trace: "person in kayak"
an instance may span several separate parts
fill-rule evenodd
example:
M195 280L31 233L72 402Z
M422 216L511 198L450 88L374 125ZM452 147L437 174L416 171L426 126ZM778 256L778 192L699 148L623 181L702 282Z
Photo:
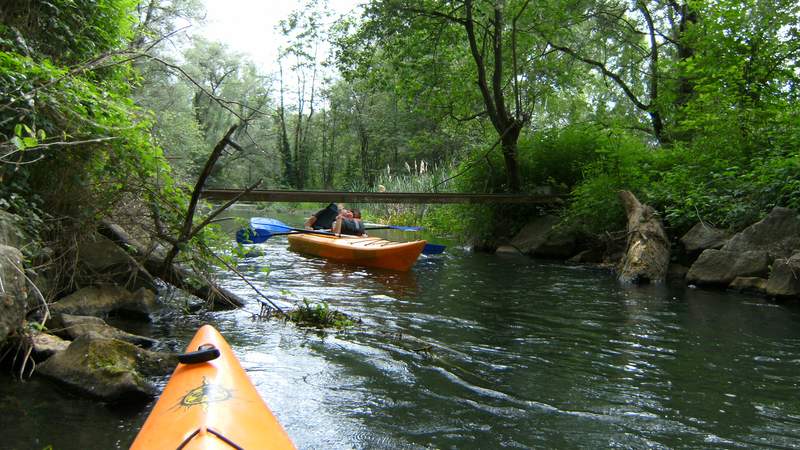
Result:
M325 229L331 229L336 221L340 211L345 210L341 206L331 202L328 206L315 213L307 219L304 225L306 229L312 229L316 230Z
M338 215L331 231L336 234L342 234L358 236L362 236L366 235L363 223L361 220L361 214L358 209L348 210L343 208L339 215Z

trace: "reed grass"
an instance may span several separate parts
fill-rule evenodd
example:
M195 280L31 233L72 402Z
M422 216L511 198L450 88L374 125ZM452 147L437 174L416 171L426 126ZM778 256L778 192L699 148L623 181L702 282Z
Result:
M354 183L352 187L352 191L425 193L436 192L447 192L452 188L449 181L444 182L455 167L454 163L441 165L431 164L424 160L405 162L403 169L394 170L389 166L380 171L373 186ZM354 206L361 208L366 220L397 225L426 225L425 217L431 210L440 206L424 204L388 203L362 203Z

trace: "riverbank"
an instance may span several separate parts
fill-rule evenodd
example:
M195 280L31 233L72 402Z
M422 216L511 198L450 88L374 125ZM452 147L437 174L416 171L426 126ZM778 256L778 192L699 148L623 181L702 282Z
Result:
M777 300L800 301L800 231L800 212L789 208L776 207L763 219L735 233L698 222L683 236L671 236L669 244L669 265L665 276L671 281L695 287L752 292ZM592 264L618 272L623 262L629 235L624 232L586 239L571 230L560 225L560 219L550 214L533 219L505 244L493 248L484 246L480 248L501 253L518 253L537 258L557 259L573 263Z

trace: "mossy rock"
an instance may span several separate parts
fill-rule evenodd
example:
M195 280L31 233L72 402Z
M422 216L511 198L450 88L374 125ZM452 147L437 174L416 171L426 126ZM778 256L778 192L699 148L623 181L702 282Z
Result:
M95 333L90 333L76 338L65 351L56 354L37 367L37 373L59 381L80 392L107 401L119 401L146 400L155 395L155 388L145 377L166 374L177 365L177 358L174 354L151 352L119 340L105 338Z

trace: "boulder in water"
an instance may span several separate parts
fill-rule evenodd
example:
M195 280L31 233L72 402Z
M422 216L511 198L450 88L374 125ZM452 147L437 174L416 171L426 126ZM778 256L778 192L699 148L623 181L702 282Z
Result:
M703 252L698 259L691 267L687 275L687 282L699 285L708 285L727 286L738 277L763 277L768 274L770 261L768 253L764 251L753 251L737 252L721 250L709 249Z
M78 316L66 314L62 314L61 317L64 333L74 340L81 336L91 333L96 333L103 337L124 341L141 347L148 348L152 347L158 341L142 336L132 334L108 325L103 319L97 317L87 316Z
M765 290L768 295L781 298L792 297L800 297L800 251L789 258L783 259L779 259L774 262L772 272L766 284Z
M65 351L57 353L38 366L36 372L65 384L76 390L93 397L108 401L146 400L155 395L156 391L153 385L145 379L146 375L163 375L169 373L177 364L177 356L173 354L151 352L119 340L105 338L95 333L90 333L81 336L71 343Z
M94 316L103 317L115 312L121 315L130 315L142 318L149 318L150 314L156 307L155 292L142 288L133 293L121 287L114 285L100 285L81 289L51 305L51 311L54 315L64 313L73 315Z

